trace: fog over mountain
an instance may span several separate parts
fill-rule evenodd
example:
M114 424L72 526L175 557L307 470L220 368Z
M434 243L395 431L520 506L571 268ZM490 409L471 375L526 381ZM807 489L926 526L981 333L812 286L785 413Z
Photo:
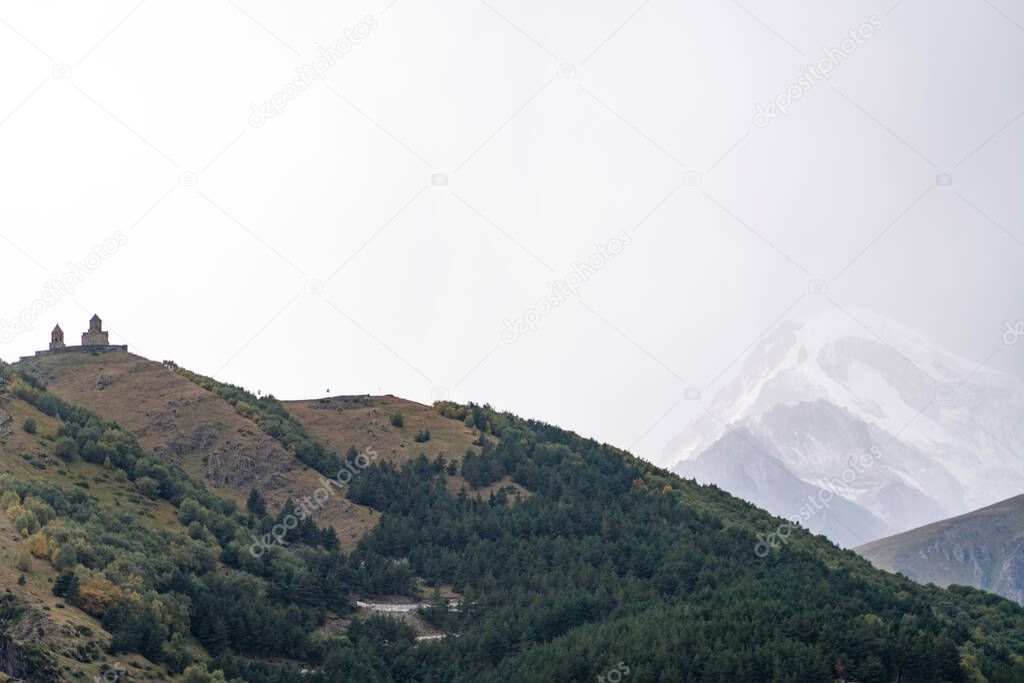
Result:
M1014 377L947 352L904 325L863 311L834 310L780 324L757 344L734 377L710 400L704 413L685 428L666 449L679 457L675 472L719 486L787 518L797 515L811 488L835 494L835 498L815 511L804 524L843 545L854 545L962 513L1008 498L1024 490L1024 449L1020 435L1024 420L1024 385Z

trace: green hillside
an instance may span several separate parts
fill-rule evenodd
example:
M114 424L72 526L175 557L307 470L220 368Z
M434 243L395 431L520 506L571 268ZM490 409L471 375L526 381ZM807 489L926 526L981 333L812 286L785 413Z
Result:
M245 396L253 420L323 473L347 465L346 486L321 504L329 507L342 496L381 515L349 553L341 550L333 532L304 519L253 553L254 539L274 532L303 502L271 510L256 492L244 508L214 493L179 465L146 452L130 432L45 390L35 378L0 363L1 409L10 416L1 444L4 551L28 561L1 575L8 596L0 610L0 670L30 680L82 680L67 667L94 675L116 663L123 680L244 680L252 683L354 681L688 681L1024 681L1024 608L976 589L927 587L876 569L857 555L799 530L778 543L771 535L783 522L715 488L695 485L617 449L548 425L475 405L437 404L437 414L473 429L475 445L457 458L413 456L397 463L319 444L282 403ZM36 638L24 624L47 606L90 628L92 646L74 627ZM424 602L417 614L390 619L367 603ZM466 485L453 493L450 482L457 475ZM45 596L63 606L34 603Z

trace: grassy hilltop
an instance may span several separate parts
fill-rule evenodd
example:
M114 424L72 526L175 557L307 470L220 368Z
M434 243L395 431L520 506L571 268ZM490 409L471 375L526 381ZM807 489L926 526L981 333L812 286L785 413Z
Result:
M527 681L619 679L631 681L1024 681L1024 608L975 589L926 587L875 568L859 556L800 530L759 552L781 521L717 489L682 479L610 446L484 406L443 403L428 407L393 397L356 396L286 403L120 351L45 356L0 369L0 578L0 672L30 680L77 680L113 669L122 680L369 681ZM317 490L346 467L350 474L315 505Z

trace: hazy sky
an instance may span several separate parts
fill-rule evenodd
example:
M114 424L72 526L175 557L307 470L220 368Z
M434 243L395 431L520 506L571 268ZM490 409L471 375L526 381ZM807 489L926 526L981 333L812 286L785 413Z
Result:
M841 2L623 2L468 0L273 3L254 0L59 2L0 2L0 356L9 361L45 346L56 321L75 341L94 311L132 351L289 399L339 393L392 393L425 402L440 397L483 402L580 431L668 465L661 449L701 407L689 387L713 393L719 378L775 322L834 304L869 309L905 322L978 363L998 348L991 364L1024 375L1024 345L1002 346L1005 324L1024 320L1024 8L1008 0Z

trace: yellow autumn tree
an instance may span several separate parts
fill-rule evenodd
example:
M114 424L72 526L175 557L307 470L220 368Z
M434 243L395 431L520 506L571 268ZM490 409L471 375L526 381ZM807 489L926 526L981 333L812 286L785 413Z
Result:
M29 539L29 550L33 556L42 559L49 559L50 551L47 537L44 531L40 530L34 534Z
M8 517L13 521L14 526L23 537L27 537L34 533L40 528L40 524L36 515L30 510L21 504L14 504L6 509Z
M102 576L97 574L80 586L76 606L94 616L100 617L105 613L109 606L123 597L123 593L118 587Z

